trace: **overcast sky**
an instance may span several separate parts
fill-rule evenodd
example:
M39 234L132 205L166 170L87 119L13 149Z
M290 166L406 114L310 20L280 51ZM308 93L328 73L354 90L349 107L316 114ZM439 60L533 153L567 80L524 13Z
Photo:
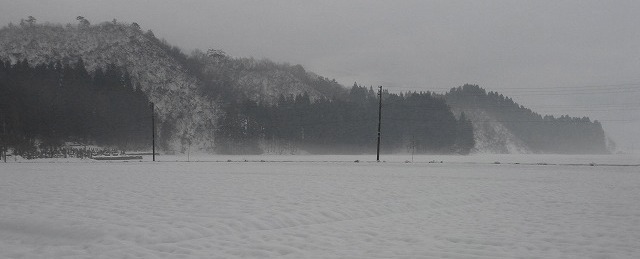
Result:
M287 0L270 1L266 0L184 0L178 1L120 0L100 1L78 0L0 0L0 22L6 25L31 15L41 22L76 23L75 16L82 15L94 24L106 21L138 22L144 30L151 29L156 36L182 48L187 53L194 49L222 49L232 56L263 58L303 65L308 70L350 86L355 81L364 85L382 85L393 91L426 90L442 92L446 89L468 83L478 84L486 89L500 92L540 113L558 115L587 116L601 121L609 135L623 148L640 149L640 68L640 0L619 1L558 1L479 1L441 1Z

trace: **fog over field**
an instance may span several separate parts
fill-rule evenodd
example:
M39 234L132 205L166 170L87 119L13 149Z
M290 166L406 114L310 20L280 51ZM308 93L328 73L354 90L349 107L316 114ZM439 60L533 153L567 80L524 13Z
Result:
M33 0L17 1L1 0L0 19L1 24L16 23L30 15L43 22L74 23L79 14L96 23L115 19L125 22L138 22L144 30L152 29L158 38L164 38L189 52L194 49L223 49L232 56L264 58L297 64L349 86L355 81L364 85L383 85L393 91L432 91L441 92L466 83L478 84L487 89L503 93L518 102L543 114L585 116L602 122L604 129L622 150L640 149L640 139L635 131L640 128L639 97L640 75L636 72L640 64L640 34L637 30L640 18L636 13L640 6L638 1L368 1L189 1L37 1Z

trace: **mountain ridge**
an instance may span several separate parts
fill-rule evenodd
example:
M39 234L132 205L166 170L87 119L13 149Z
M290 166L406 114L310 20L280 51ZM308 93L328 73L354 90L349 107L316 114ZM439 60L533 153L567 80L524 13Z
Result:
M253 58L233 58L221 50L195 51L189 56L182 53L180 49L156 38L151 31L143 32L137 23L106 22L96 25L89 25L87 20L81 20L79 25L25 24L18 26L10 25L0 29L0 60L9 60L13 63L24 60L32 64L43 64L58 61L73 63L80 59L89 72L114 64L127 70L135 84L146 93L155 106L159 118L158 131L165 150L184 151L186 147L215 152L217 144L225 142L217 140L216 132L229 113L229 106L251 100L261 107L274 108L284 99L304 96L311 102L326 100L349 100L349 89L335 81L307 71L300 65L273 62L267 59L257 60ZM491 105L469 105L468 101L477 102L477 98L518 111L517 115L549 124L569 124L580 121L569 117L560 119L543 117L523 107L519 107L509 98L500 97L494 92L487 93L477 86L471 87L466 85L452 90L440 97L446 100L451 110L458 116L464 111L472 121L477 152L507 153L572 152L572 148L536 146L535 139L520 126L502 120L518 121L503 111L491 109ZM587 119L586 127L594 127L592 137L599 138L602 130L600 124ZM597 147L589 149L598 153L603 152L599 141L585 141ZM553 136L553 132L543 127L534 127L542 131L536 134ZM473 92L470 99L464 96L466 89ZM367 92L366 88L356 90ZM575 141L584 141L576 137Z

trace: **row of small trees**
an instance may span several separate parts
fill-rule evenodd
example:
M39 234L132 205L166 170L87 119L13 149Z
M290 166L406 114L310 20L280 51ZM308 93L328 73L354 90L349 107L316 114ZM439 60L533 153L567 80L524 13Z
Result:
M33 16L29 16L25 19L21 19L20 23L19 23L21 27L28 27L35 26L37 22L37 19ZM87 19L83 16L77 16L76 19L79 23L80 28L81 27L89 27L90 23L88 19ZM140 30L140 26L136 23L135 22L130 25ZM113 18L112 24L117 24L117 20ZM11 22L10 24L10 28L12 26Z

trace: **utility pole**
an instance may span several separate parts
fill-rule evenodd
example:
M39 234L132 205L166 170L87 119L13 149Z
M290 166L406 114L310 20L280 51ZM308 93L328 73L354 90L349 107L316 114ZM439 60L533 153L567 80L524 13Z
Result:
M379 86L378 97L379 95L379 112L378 121L377 140L377 156L376 161L379 162L380 160L380 149L381 129L381 123L382 99L382 86Z
M188 144L188 149L187 156L188 154L187 159L189 163L190 161L190 150L191 144L191 140L189 137Z
M412 157L411 161L413 164L414 160L414 156L416 144L415 138L416 137L412 136L411 144L412 154L411 159Z
M152 156L154 163L155 161L155 118L154 107L154 103L152 102L150 103L151 109L151 115L152 133Z
M2 115L3 128L2 143L2 150L0 150L0 156L1 154L5 163L7 162L7 157L6 159L7 153L7 142L6 125L6 121L4 113ZM15 156L15 148L14 150L14 158Z

